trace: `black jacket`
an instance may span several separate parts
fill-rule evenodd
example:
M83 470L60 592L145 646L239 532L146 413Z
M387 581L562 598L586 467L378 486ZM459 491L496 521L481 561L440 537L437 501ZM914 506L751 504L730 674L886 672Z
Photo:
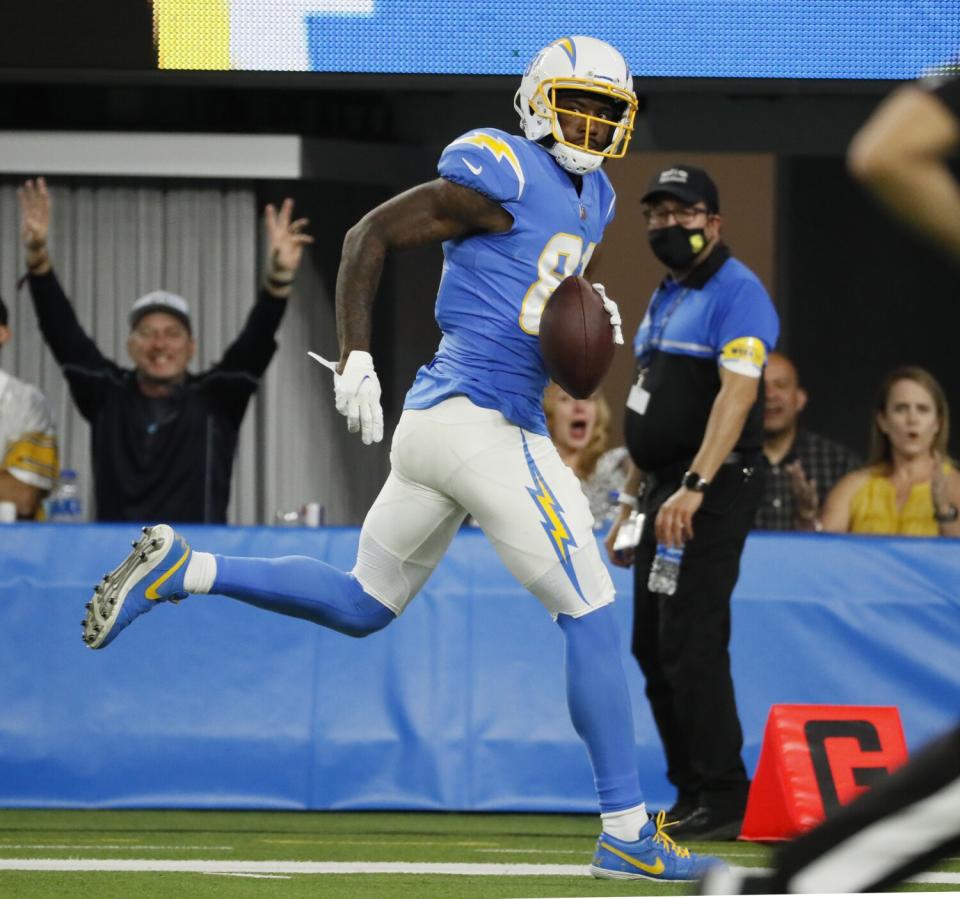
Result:
M177 522L225 523L233 461L239 430L248 403L276 349L275 336L287 304L262 291L241 332L216 365L198 375L189 374L174 396L157 401L141 394L134 371L105 358L79 322L54 273L28 278L42 335L62 369L80 413L91 425L96 515L98 521Z

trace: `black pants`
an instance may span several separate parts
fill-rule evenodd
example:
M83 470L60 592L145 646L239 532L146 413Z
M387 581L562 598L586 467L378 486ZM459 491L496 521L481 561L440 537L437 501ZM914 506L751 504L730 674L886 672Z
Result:
M750 784L741 757L743 737L736 706L728 649L731 627L730 598L738 577L741 553L761 499L762 485L757 468L724 464L705 493L704 501L693 520L695 536L685 547L676 593L672 597L650 593L646 584L655 549L654 524L658 508L678 487L683 468L654 477L645 497L646 522L635 560L635 612L632 648L646 680L646 692L666 755L668 779L678 788L679 798L722 811L742 814Z

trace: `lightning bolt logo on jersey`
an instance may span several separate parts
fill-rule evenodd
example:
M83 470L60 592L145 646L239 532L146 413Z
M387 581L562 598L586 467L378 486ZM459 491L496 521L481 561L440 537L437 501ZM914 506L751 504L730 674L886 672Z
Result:
M508 420L536 434L548 434L542 406L542 394L548 378L539 347L539 321L545 304L560 281L570 274L582 274L615 209L615 194L604 171L584 174L579 195L573 181L542 145L495 129L480 129L463 134L446 147L437 166L440 177L475 190L499 204L513 217L513 227L506 233L477 234L445 242L443 271L434 314L443 334L435 358L419 370L404 407L424 410L454 395L465 395L476 405L501 411Z

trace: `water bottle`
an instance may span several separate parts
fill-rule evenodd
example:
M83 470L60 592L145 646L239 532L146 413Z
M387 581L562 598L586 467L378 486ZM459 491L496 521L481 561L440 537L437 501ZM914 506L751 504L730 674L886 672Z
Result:
M676 592L681 562L683 554L683 547L670 547L658 543L649 575L647 585L649 592L672 596Z
M46 500L47 520L51 522L70 523L83 521L82 507L77 480L77 472L72 469L63 469L60 473L58 485Z

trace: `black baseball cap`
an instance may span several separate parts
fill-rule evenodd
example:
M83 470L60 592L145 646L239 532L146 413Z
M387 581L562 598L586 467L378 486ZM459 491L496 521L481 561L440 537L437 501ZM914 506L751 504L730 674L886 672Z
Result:
M8 323L8 311L6 306L1 296L0 299L0 326L6 326Z
M654 174L640 202L650 202L656 195L665 195L674 197L686 203L704 202L712 213L719 213L719 199L717 187L708 174L699 167L678 163L661 170Z

